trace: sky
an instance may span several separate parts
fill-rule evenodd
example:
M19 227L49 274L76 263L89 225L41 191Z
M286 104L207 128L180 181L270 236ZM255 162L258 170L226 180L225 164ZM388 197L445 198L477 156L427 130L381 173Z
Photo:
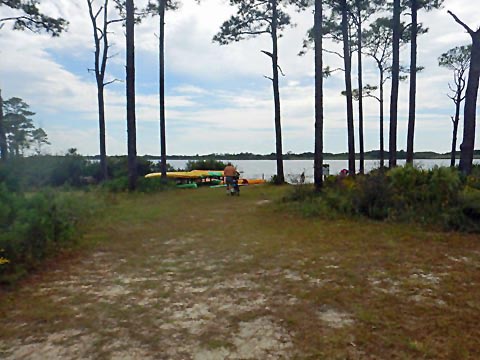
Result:
M271 61L260 51L272 49L268 34L223 46L211 42L221 25L235 10L224 0L204 0L199 4L193 0L181 0L180 9L166 13L166 110L167 154L193 155L197 154L249 152L263 154L275 152L274 114L272 84L265 76L271 76ZM69 21L68 31L58 38L12 30L8 23L0 31L0 86L3 98L20 97L31 106L35 126L44 128L51 143L44 151L53 154L63 154L70 148L76 148L82 155L94 155L99 153L97 104L95 78L92 72L94 44L86 0L42 0L41 10L51 16L61 16ZM438 56L455 46L471 44L470 36L446 11L451 10L475 31L479 27L478 0L445 0L442 9L419 13L419 21L430 30L418 40L418 65L426 67L417 77L417 98L415 151L449 152L451 147L453 103L447 96L449 82L453 82L453 72L438 66ZM279 41L279 63L285 75L280 78L281 116L284 153L314 152L314 80L313 51L298 57L307 30L313 26L312 8L300 14L290 7L289 12L295 26L286 29ZM139 155L160 153L158 95L158 18L148 18L136 27L136 95L137 151ZM110 41L112 46L107 71L107 80L119 79L106 89L106 111L107 155L126 155L125 50L124 30L119 24L111 28ZM337 72L324 81L325 109L324 152L347 152L346 113L345 98L340 94L344 88L343 73ZM379 148L378 102L373 99L365 99L365 151ZM398 136L398 149L405 149L408 112L408 81L400 84ZM364 58L364 84L376 85L378 75L372 59ZM331 54L324 54L324 64L340 68L342 60ZM400 49L403 65L409 66L409 46ZM388 100L386 104L385 144L388 144ZM355 135L358 149L358 116L355 108ZM12 14L3 5L0 9L0 17ZM326 41L325 48L338 49L338 45ZM479 149L480 134L477 130L476 143ZM385 98L389 99L390 89L387 85ZM136 5L141 6L146 0L137 0ZM460 144L463 129L459 127Z

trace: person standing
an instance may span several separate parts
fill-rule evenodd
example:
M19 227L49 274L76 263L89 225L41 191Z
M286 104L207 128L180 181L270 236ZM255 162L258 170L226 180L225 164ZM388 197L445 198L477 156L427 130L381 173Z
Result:
M224 181L227 187L227 193L230 189L230 185L231 187L233 184L234 177L237 176L237 171L235 167L229 162L225 168L223 172L224 177Z

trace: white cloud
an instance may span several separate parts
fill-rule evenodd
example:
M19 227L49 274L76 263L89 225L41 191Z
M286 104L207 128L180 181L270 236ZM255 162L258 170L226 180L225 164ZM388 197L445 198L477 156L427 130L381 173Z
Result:
M261 76L271 73L269 59L259 51L270 48L270 41L267 35L226 46L213 45L211 38L233 11L223 0L211 0L198 5L192 0L184 0L180 10L168 13L166 22L167 120L169 149L177 153L191 153L249 151L265 153L274 151L272 84ZM93 76L87 72L93 61L93 45L90 22L85 1L58 0L54 2L42 2L42 10L56 16L62 16L70 20L69 32L58 38L11 31L6 27L0 31L1 64L0 69L0 86L5 97L18 96L24 98L37 113L37 120L47 129L55 152L76 146L83 153L97 153L96 89ZM479 27L480 22L470 0L446 0L444 9L429 13L421 12L418 19L431 29L419 39L418 63L427 69L418 75L416 147L448 152L451 133L449 116L454 106L446 96L452 73L437 66L437 57L451 47L470 42L469 35L445 12L449 8L473 28ZM312 23L311 11L291 14L297 27L286 30L279 42L280 64L287 77L281 79L282 119L285 150L312 151L313 142L313 53L298 57L304 35ZM346 151L345 98L339 94L344 87L342 73L336 73L325 81L325 118L326 151ZM137 108L139 153L158 153L158 103L157 90L137 82ZM112 153L125 153L125 98L122 86L112 86L106 92L107 118L107 150ZM146 74L150 83L157 82L156 62L158 47L154 34L158 32L158 18L146 19L136 30L137 69ZM368 98L365 102L365 124L367 148L378 148L378 103ZM110 77L123 77L124 34L121 26L116 26L111 36L112 52L120 54L111 60ZM399 147L404 147L408 96L408 82L401 84L399 110ZM377 74L373 65L367 58L364 65L365 83L377 84ZM385 133L388 133L388 106L390 88L385 88ZM332 55L325 55L325 63L337 67L342 63ZM409 49L402 48L402 59L408 64ZM77 122L73 129L67 125L73 119Z

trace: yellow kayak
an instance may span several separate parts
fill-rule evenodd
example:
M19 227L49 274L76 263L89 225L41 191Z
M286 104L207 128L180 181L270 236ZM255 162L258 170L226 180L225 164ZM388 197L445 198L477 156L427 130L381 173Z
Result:
M192 179L192 180L208 178L223 178L223 171L207 170L193 170L191 171L185 171L167 172L167 177L174 179ZM241 185L247 185L262 184L266 182L264 179L244 179L242 178L237 182ZM145 175L145 178L150 178L161 177L161 173L152 173Z
M194 170L190 171L167 172L167 177L175 179L194 179L210 177L223 177L223 171L201 170ZM162 173L151 173L146 175L145 174L145 178L161 177Z

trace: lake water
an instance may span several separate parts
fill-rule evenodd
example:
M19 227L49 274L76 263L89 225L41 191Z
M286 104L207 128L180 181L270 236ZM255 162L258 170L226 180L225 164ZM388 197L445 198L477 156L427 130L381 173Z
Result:
M276 160L230 160L244 178L263 178L268 181L276 172ZM284 160L284 171L286 179L289 182L297 180L302 172L305 172L306 182L313 182L313 160ZM451 160L447 159L419 159L414 162L415 165L425 169L429 169L435 166L449 166ZM343 169L348 169L348 160L328 160L323 163L329 164L331 175L336 175ZM366 172L379 167L379 160L365 160L365 168ZM175 168L184 169L188 160L167 160ZM398 160L398 165L404 165L406 160ZM359 161L356 161L356 168L358 172ZM480 163L480 160L475 160L474 163Z

